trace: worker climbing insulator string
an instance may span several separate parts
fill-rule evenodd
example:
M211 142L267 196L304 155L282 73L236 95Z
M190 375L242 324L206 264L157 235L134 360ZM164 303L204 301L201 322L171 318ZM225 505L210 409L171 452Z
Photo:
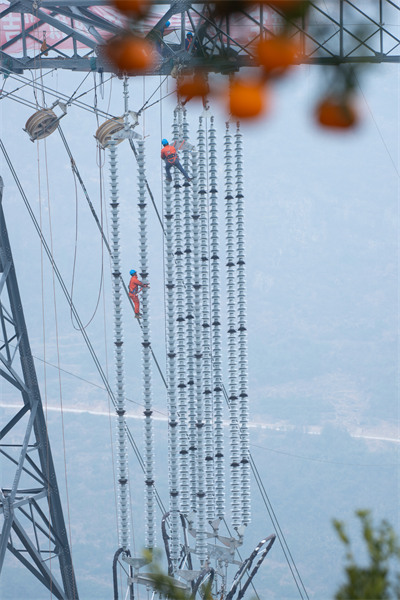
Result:
M127 454L125 407L125 391L124 368L122 310L121 299L122 293L120 275L120 251L119 228L119 204L117 174L117 158L115 144L111 139L109 146L110 176L111 192L110 197L111 212L112 266L114 310L114 332L116 387L117 436L117 450L118 500L118 523L119 547L127 551L130 546L130 499Z
M175 314L174 306L175 298L175 277L173 239L173 212L171 182L167 180L165 189L164 222L165 237L164 246L165 278L165 298L167 361L167 374L168 430L169 438L168 443L168 460L170 507L170 555L173 572L178 568L180 552L179 535L179 475L178 462L176 458L179 454L178 432L177 379L176 361Z

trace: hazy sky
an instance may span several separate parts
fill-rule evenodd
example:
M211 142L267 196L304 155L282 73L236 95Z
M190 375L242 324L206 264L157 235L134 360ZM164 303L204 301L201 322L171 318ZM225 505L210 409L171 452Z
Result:
M313 389L337 406L345 404L346 423L352 428L363 427L398 434L398 404L396 387L399 160L399 79L397 66L379 65L370 68L360 79L358 100L363 119L357 130L342 134L323 131L314 124L311 113L326 76L320 67L301 66L275 88L269 116L244 125L250 389L255 410L254 421L279 420L279 404L288 397L312 398ZM90 320L97 303L103 262L105 266L106 300L102 299L88 331L103 366L113 382L112 307L110 300L109 260L85 200L72 175L69 160L57 132L39 144L31 143L23 127L35 110L6 98L1 102L1 136L34 211L50 244L50 220L54 257L70 290L76 237L76 264L73 297L84 324ZM68 307L55 281L55 293L47 256L42 256L39 240L2 155L1 174L5 184L3 202L33 353L39 358L57 364L57 343L54 316L54 292L56 297L60 367L89 381L102 385L79 332L73 328ZM99 123L93 113L71 106L61 124L95 208L106 224L108 216L108 161L103 152L99 157L94 136ZM118 147L120 197L122 270L127 282L129 269L138 267L137 173L131 150L126 142ZM170 136L175 96L170 96L147 111L137 131L145 135L148 181L161 211L161 182L160 139ZM151 310L153 348L164 366L162 234L153 210L149 203ZM139 328L125 303L125 347L127 396L141 405L141 368ZM108 403L104 392L83 380L62 374L62 393L64 406L104 410ZM96 90L99 107L114 115L123 114L122 81L115 79ZM60 404L57 370L49 366L45 375L41 361L36 362L44 402L52 406ZM130 108L137 111L160 82L160 78L130 80ZM43 78L46 85L70 96L84 76L60 71ZM227 117L224 105L211 103L218 130L219 176L223 180L222 139ZM374 402L377 386L382 390L382 402L388 410L373 423L364 408ZM154 376L154 407L165 416L167 400L157 372ZM193 141L202 107L195 101L187 106ZM18 93L35 103L33 89L26 87ZM326 418L310 406L306 407L315 422ZM19 86L11 77L3 83L5 92ZM80 92L92 87L94 76L90 74ZM92 91L81 99L93 106ZM171 80L162 89L163 96L173 88ZM104 189L100 185L100 163L103 167ZM12 398L1 383L4 400ZM45 92L46 106L54 100ZM354 362L348 360L354 343ZM42 104L42 90L37 91L38 102ZM339 363L345 352L346 364Z

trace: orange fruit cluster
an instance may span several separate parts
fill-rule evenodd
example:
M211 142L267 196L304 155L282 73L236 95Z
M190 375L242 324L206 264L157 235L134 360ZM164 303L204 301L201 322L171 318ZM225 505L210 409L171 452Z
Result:
M178 96L191 98L196 97L200 97L205 98L208 94L210 90L208 82L204 75L197 73L191 78L187 78L179 79L177 83L177 90Z
M325 127L336 129L347 129L352 128L358 123L359 117L353 101L346 96L342 98L327 97L322 100L317 106L315 110L315 116L318 123Z
M283 35L280 35L273 38L264 39L259 42L256 47L256 52L259 62L268 74L275 75L281 75L297 62L300 51L300 47L298 42Z
M153 66L154 62L153 48L151 44L145 40L129 34L126 34L121 37L111 40L106 47L108 57L119 71L126 73L133 73L149 69Z
M258 81L236 79L231 84L229 92L229 107L231 115L240 118L252 118L256 117L264 111L266 107L266 93L264 89L264 85Z

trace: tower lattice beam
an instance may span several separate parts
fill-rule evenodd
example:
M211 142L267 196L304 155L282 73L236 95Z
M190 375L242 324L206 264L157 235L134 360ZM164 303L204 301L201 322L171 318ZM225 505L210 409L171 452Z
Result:
M107 40L121 33L126 25L123 16L104 0L13 0L0 14L0 65L3 73L11 72L20 73L27 70L59 68L85 72L90 71L110 72L114 70L104 50ZM140 34L155 42L156 65L144 74L151 75L163 74L200 67L211 72L230 73L246 66L258 67L252 47L261 37L278 35L282 28L283 18L279 9L265 4L249 3L249 8L221 17L214 10L215 3L209 1L201 2L157 0L147 15L137 23ZM293 34L300 43L302 49L298 64L324 64L400 62L400 35L398 29L400 6L392 0L366 0L361 3L354 0L311 0L307 18L293 21ZM186 51L184 38L187 31L194 32L194 42L190 51ZM164 32L164 26L169 19L171 25Z

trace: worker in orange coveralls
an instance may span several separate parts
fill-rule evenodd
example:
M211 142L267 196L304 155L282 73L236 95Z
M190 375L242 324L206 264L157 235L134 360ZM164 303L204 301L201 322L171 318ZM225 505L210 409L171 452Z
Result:
M170 182L172 181L171 173L171 169L173 166L180 170L185 177L188 182L192 181L188 174L184 168L181 164L175 147L176 141L170 145L166 139L162 139L162 145L161 158L165 161L166 173L166 180Z
M131 278L129 284L129 295L134 305L135 313L135 317L138 318L142 316L140 312L140 304L138 294L144 288L150 287L146 284L145 284L140 281L137 276L136 272L133 268L130 272Z

